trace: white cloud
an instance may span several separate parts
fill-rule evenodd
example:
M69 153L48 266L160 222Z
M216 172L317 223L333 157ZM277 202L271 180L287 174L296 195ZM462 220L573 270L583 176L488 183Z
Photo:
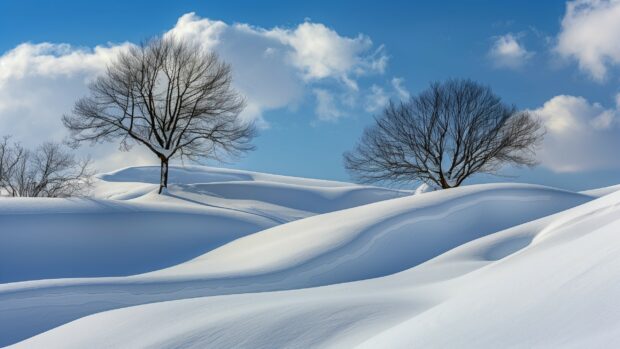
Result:
M495 39L490 49L488 54L496 67L516 69L524 65L535 53L529 51L519 42L518 37L510 33L495 38Z
M373 113L378 111L384 107L389 101L389 97L383 88L377 85L372 85L370 89L370 93L367 95L366 99L365 110L368 112Z
M540 117L546 127L546 133L544 142L539 154L542 165L558 172L576 172L576 171L620 168L617 151L620 147L619 127L620 109L620 103L613 108L605 108L597 103L591 103L582 97L559 95L549 100L540 108L532 111ZM620 102L620 94L616 98Z
M375 48L367 36L346 37L320 23L305 22L291 29L278 28L266 29L243 24L231 24L199 17L191 13L179 18L176 24L166 35L177 35L195 40L209 49L218 52L222 58L233 66L234 84L246 97L248 103L242 117L257 120L260 126L268 128L268 122L263 119L264 111L282 108L294 108L303 101L305 95L316 93L316 85L320 84L324 90L343 90L350 94L357 93L359 77L369 74L379 74L384 71L387 59L382 47ZM24 43L0 55L0 129L3 134L11 134L26 145L33 146L45 140L60 140L67 135L60 121L61 115L70 111L75 100L87 92L87 83L104 70L106 64L130 43L104 45L93 48L76 47L66 44L42 43ZM99 168L106 170L122 165L150 161L149 154L138 147L127 154L119 155L116 143L79 150L93 155ZM317 109L322 113L317 117L322 120L335 120L344 114L339 109L330 110L325 97L317 98ZM351 102L355 97L348 97Z
M93 49L77 48L67 44L59 44L43 43L39 44L23 43L0 57L0 84L6 84L9 79L21 79L29 77L69 77L86 72L93 73L99 73L111 59L116 56L119 51L131 44L126 43L121 45L97 46Z
M335 100L333 96L328 90L318 88L313 91L315 95L317 103L315 111L320 121L335 121L342 117L343 113L337 106Z
M399 99L404 101L410 98L410 94L408 90L403 86L404 80L403 78L398 78L394 77L391 81L391 84L393 88L396 92Z
M230 27L224 22L216 20L212 20L207 18L201 18L192 12L182 15L177 21L174 27L164 35L169 35L191 39L202 44L208 50L214 49L221 41L222 33Z
M559 34L555 51L565 58L572 58L577 60L580 68L588 73L593 79L601 81L606 78L610 67L620 64L620 1L616 0L577 0L566 3L566 12L561 23L561 30Z
M216 51L224 60L233 66L233 84L247 97L248 105L243 116L249 119L259 120L263 125L268 125L262 118L263 111L281 108L300 101L304 91L304 82L299 76L299 71L293 66L287 63L290 48L283 45L278 41L265 35L263 29L255 29L243 24L228 25L220 21L201 19L192 13L181 16L175 26L166 34L188 38L204 45L207 49Z
M343 37L333 30L320 23L305 22L294 29L286 29L276 28L263 32L265 36L276 38L282 43L293 48L289 56L292 63L303 71L306 79L320 79L335 76L350 82L350 74L361 75L374 71L380 72L384 71L387 58L381 46L372 55L367 55L368 50L372 48L372 41L368 37L361 34L354 38Z
M390 100L399 101L407 101L410 97L410 92L403 86L404 78L394 77L390 80L390 85L391 89L386 90L385 88L375 84L372 85L365 97L365 102L364 109L370 113L375 113L383 109L387 105Z
M237 24L229 25L223 22L199 18L193 12L180 17L175 27L166 34L192 38L202 43L208 48L216 51L233 66L235 84L248 99L248 105L243 115L251 119L258 119L265 128L269 124L261 118L264 110L276 109L300 103L310 85L318 103L316 109L318 119L322 121L335 121L345 114L334 106L326 108L327 98L324 93L317 93L313 86L316 82L324 85L326 81L336 84L336 88L342 88L357 92L359 88L357 78L364 75L384 72L387 62L387 57L382 46L374 49L370 38L361 34L353 38L346 37L320 23L305 22L291 29L280 28L266 29L245 24ZM349 93L348 99L353 100Z
M34 147L44 141L62 141L67 134L61 122L61 116L70 111L76 98L86 93L86 84L105 68L106 64L121 50L129 46L128 43L118 45L98 46L93 49L83 48L76 48L66 44L57 44L44 43L38 44L24 43L0 56L0 129L3 135L11 135L26 146ZM134 151L128 156L121 156L117 144L106 144L93 147L86 147L78 151L80 156L92 155L97 167L105 170L134 163L143 164L149 160L142 151Z
M284 70L283 75L292 69L301 74L304 81L314 81L328 79L335 79L354 90L358 89L356 77L373 73L383 73L387 63L387 58L382 45L373 50L372 41L366 36L360 34L353 38L342 36L335 31L320 23L305 22L292 29L278 28L266 29L245 24L237 24L229 25L223 22L200 18L193 13L180 16L176 26L166 34L192 38L205 44L207 48L217 51L237 69L245 68L254 72L266 72L270 74L279 69ZM239 72L240 79L245 75ZM282 96L281 92L273 95ZM288 90L286 86L281 90Z

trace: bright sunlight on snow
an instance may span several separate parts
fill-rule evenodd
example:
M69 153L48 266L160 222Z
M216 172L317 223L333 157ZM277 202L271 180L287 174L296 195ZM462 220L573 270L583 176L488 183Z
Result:
M0 0L0 349L155 349L474 348L620 348L620 0L483 1L451 0L427 1L143 0Z
M619 197L613 190L578 193L539 186L515 184L487 184L419 194L349 184L205 167L173 168L167 195L156 196L158 167L138 167L99 175L93 199L22 199L15 204L8 199L0 200L3 210L0 222L5 229L0 237L0 302L1 344L19 347L73 348L116 347L298 347L363 345L368 347L455 346L495 347L526 344L565 345L569 339L605 346L619 333L620 328L608 326L620 320L613 301L620 284L603 286L620 263L620 250L613 242ZM579 306L564 307L576 297L580 299ZM440 335L448 325L452 336ZM466 319L476 313L476 322Z

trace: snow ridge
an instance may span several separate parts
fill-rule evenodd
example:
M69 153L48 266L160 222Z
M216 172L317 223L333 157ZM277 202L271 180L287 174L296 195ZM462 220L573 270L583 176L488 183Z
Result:
M0 234L0 299L0 344L18 348L149 347L271 348L276 347L458 347L609 346L620 334L620 306L614 301L620 287L613 277L620 272L620 246L616 232L620 221L620 192L610 189L574 193L553 188L521 184L475 185L443 191L413 193L341 183L196 166L187 168L171 168L169 192L164 196L156 195L158 169L153 167L128 168L99 176L93 199L67 200L0 200L0 226L10 227Z

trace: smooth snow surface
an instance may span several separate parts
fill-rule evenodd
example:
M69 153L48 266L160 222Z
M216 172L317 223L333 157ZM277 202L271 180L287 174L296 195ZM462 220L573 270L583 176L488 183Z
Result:
M138 167L101 175L94 192L95 199L24 199L0 198L0 283L39 279L71 277L119 276L148 272L181 263L235 239L280 224L312 215L406 195L407 193L384 189L332 182L201 167L171 168L169 191L164 196L157 195L159 169L155 167Z
M11 228L0 233L0 311L0 344L23 348L133 348L148 347L247 348L364 347L370 348L453 347L490 348L504 347L615 347L620 337L620 278L620 243L620 192L608 191L569 192L547 187L517 184L476 185L415 195L408 192L231 170L197 167L173 169L170 188L165 196L156 195L158 168L141 166L101 175L92 199L50 200L0 200L0 226Z
M580 192L582 194L591 196L598 197L604 196L615 192L620 191L620 185L615 185L611 186L588 190Z

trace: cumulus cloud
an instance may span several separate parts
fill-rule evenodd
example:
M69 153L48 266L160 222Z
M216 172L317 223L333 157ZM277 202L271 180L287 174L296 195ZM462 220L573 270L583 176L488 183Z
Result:
M620 167L617 155L617 150L620 146L619 128L620 108L620 93L616 98L617 104L612 108L606 108L597 103L591 103L582 97L563 95L556 96L548 101L540 108L533 111L543 122L547 131L544 142L539 154L542 165L558 172L570 172L616 168Z
M0 129L3 135L13 135L14 139L29 147L34 147L44 141L62 141L66 135L60 117L71 110L74 100L85 93L86 85L105 68L106 64L122 50L128 47L129 43L115 45L99 46L92 49L74 47L70 45L44 43L38 44L24 43L0 56ZM80 155L85 156L89 154L95 159L98 168L111 169L107 164L111 164L115 167L127 166L131 164L144 164L152 162L145 152L137 151L128 156L121 156L116 144L106 144L80 149Z
M382 46L375 47L368 36L346 37L320 23L304 22L295 27L266 29L245 24L232 24L200 17L190 13L180 17L174 27L164 34L191 39L220 54L222 58L233 66L233 84L247 97L247 107L241 116L258 122L260 127L268 127L268 122L262 118L265 111L283 108L295 108L307 94L315 95L317 104L317 117L321 120L336 120L344 114L335 107L331 109L329 98L336 89L343 93L357 93L360 77L371 74L382 74L387 63L387 57ZM127 48L131 43L101 45L93 48L77 47L66 44L44 43L24 43L0 55L0 128L3 134L11 134L26 145L33 146L45 140L60 140L67 135L60 121L61 115L70 111L75 100L87 92L86 85L122 50ZM152 161L150 155L137 147L128 154L119 154L114 143L79 150L93 154L100 169L111 169L122 165L139 164ZM319 85L324 92L316 92Z
M304 86L321 81L335 81L350 89L358 90L357 77L374 73L383 73L388 58L381 46L373 50L371 39L361 34L353 38L346 37L320 23L305 22L292 29L276 28L268 29L242 24L229 25L223 22L200 18L193 13L181 16L174 27L166 34L192 38L218 53L233 66L236 84L251 102L255 102L254 111L279 108L298 101L301 96Z
M620 65L620 0L578 0L567 2L566 11L561 23L561 30L558 36L555 51L564 57L574 59L578 62L580 68L588 73L593 79L601 81L606 78L610 67Z
M510 33L508 34L496 37L490 49L488 54L496 67L516 69L524 65L535 53L529 51L519 42L518 37Z
M0 62L0 84L6 85L11 78L16 80L31 77L43 76L50 77L68 77L88 71L94 73L101 71L109 60L116 55L118 51L128 44L107 47L103 46L97 46L93 50L73 47L67 44L57 44L45 43L37 44L25 43L19 45L2 56Z
M361 75L371 71L383 72L387 61L387 56L382 52L384 47L380 46L372 55L365 55L372 46L372 41L368 37L361 34L354 38L343 37L333 30L320 23L305 22L294 29L283 29L277 28L264 32L265 36L277 38L280 42L293 48L290 57L292 63L303 71L306 78L311 79L319 79L336 76L348 81L351 74Z

